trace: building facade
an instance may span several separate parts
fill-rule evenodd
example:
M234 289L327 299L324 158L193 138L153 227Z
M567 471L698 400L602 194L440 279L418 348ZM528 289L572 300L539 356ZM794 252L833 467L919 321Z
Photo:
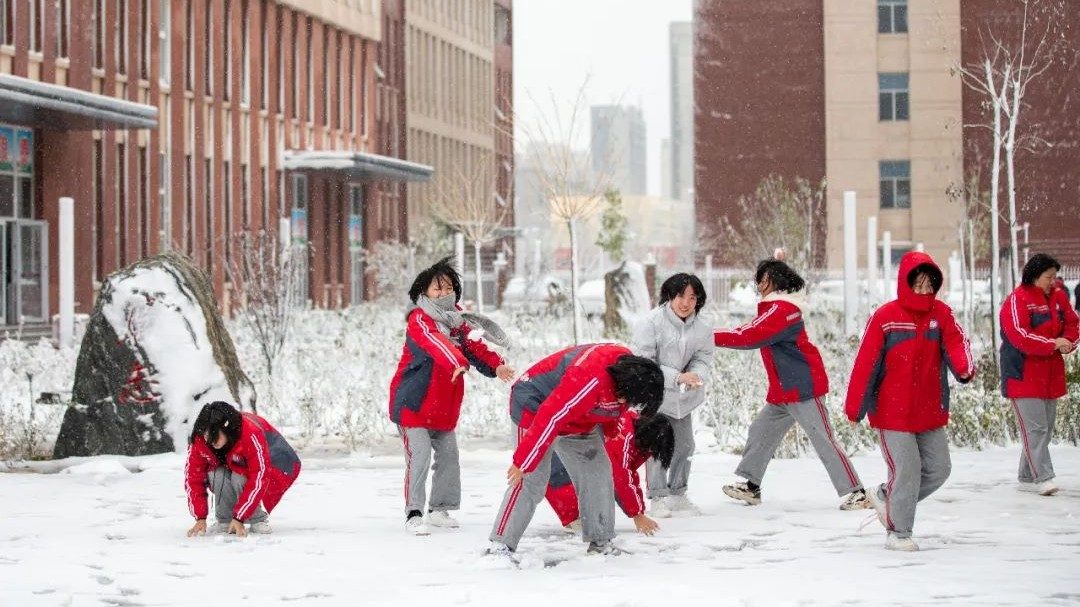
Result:
M667 162L670 184L660 191L662 196L688 201L693 200L694 173L694 28L691 22L675 22L670 24L669 35L670 69L670 156Z
M4 215L5 234L32 231L19 222L38 221L45 308L36 316L7 301L5 322L46 320L57 304L56 265L57 200L63 195L75 198L76 310L89 312L97 286L110 273L141 258L169 249L183 252L208 271L225 310L237 303L238 290L229 282L228 268L237 258L244 233L283 232L281 219L288 219L289 238L308 249L305 293L315 306L343 306L365 295L357 251L377 239L405 239L404 189L383 183L427 178L432 170L398 160L404 154L403 106L392 101L403 93L403 62L392 60L403 39L392 27L396 3L371 0L103 0L92 1L6 0L0 3L0 107L0 212L10 203L21 212ZM30 162L5 163L6 140L27 151ZM58 118L48 113L50 98L70 99L73 107ZM26 86L43 88L40 103L13 94ZM6 165L12 164L16 187L10 188L4 178ZM100 116L80 122L87 106L98 107ZM31 280L7 278L5 287ZM5 277L14 275L5 255Z
M591 106L590 123L591 142L590 149L592 170L595 174L605 176L612 187L624 195L644 195L646 191L646 127L641 108L632 106L612 105Z
M866 219L876 216L879 230L891 232L893 259L920 245L941 262L959 247L958 230L965 217L964 204L951 196L979 167L984 190L988 190L990 142L979 129L967 126L986 121L980 98L965 87L953 68L977 60L989 23L1019 19L1018 3L968 1L880 0L876 2L803 0L746 3L727 0L704 0L696 9L696 216L700 225L715 225L717 217L737 218L739 197L752 194L758 183L770 173L828 183L822 230L816 234L826 266L839 269L843 262L842 196L845 190L856 191L859 265L866 264ZM1039 124L1039 135L1059 145L1017 155L1019 221L1029 223L1029 246L1058 253L1066 263L1080 263L1080 237L1065 221L1076 210L1080 181L1068 167L1080 164L1075 112L1061 111L1061 103L1076 105L1065 91L1077 84L1077 76L1065 60L1054 64L1027 97L1026 119ZM1080 17L1068 2L1066 20Z

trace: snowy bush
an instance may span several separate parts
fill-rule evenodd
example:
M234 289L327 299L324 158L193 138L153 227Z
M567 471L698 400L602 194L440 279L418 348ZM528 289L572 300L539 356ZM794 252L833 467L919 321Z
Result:
M63 418L64 406L55 404L41 404L36 402L41 392L68 393L73 382L76 352L72 349L56 349L46 341L30 344L14 340L0 341L0 460L48 458Z

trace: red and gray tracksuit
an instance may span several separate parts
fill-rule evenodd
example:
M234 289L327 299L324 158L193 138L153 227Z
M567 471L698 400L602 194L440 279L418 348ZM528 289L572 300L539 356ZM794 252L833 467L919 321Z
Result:
M424 509L426 504L430 510L453 510L460 507L460 466L455 431L463 400L465 379L464 374L452 381L454 369L473 366L487 377L495 377L495 371L504 361L480 340L469 338L470 328L465 325L451 329L448 335L444 334L430 316L418 307L408 313L405 342L399 364L390 386L389 417L397 426L403 441L406 459L404 498L406 512ZM434 469L430 504L425 491L429 467Z
M1055 423L1057 399L1066 394L1065 366L1063 356L1056 348L1055 338L1063 338L1077 345L1080 334L1078 317L1063 289L1055 284L1049 295L1034 285L1020 285L1006 299L1000 312L1002 343L1000 349L1000 366L1003 395L1010 400L1017 415L1023 447L1020 460L1018 477L1021 482L1045 482L1055 477L1049 450Z
M804 301L796 294L774 292L764 297L758 305L758 316L750 322L736 329L715 331L714 338L716 346L739 349L759 349L769 381L767 404L758 414L750 426L746 446L736 474L756 484L761 484L767 467L780 443L792 425L797 422L807 434L819 458L825 467L838 494L842 496L862 488L862 484L850 460L837 441L822 398L828 391L828 379L820 353L810 341L805 330L803 315Z
M524 473L522 482L507 489L489 538L515 550L539 503L545 496L552 469L552 461L556 451L577 492L584 541L601 542L614 538L614 497L612 464L606 454L605 435L613 436L617 433L619 419L629 408L615 396L614 383L606 368L630 352L627 348L613 344L587 344L564 349L537 362L514 383L511 398L511 414L523 430L513 457L513 464Z
M967 337L948 306L933 295L917 295L909 285L908 278L923 267L940 276L940 270L928 254L910 251L901 259L898 276L897 299L880 306L869 319L849 382L844 412L850 420L857 421L868 415L871 426L879 431L882 452L889 471L887 484L878 488L878 497L886 503L887 528L899 537L911 537L917 504L943 485L951 470L946 427L949 417L949 370L962 382L970 381L976 370Z
M233 518L243 522L259 522L265 520L297 477L302 466L296 453L277 430L263 418L251 413L243 413L239 438L222 458L201 436L197 436L189 448L185 469L185 489L190 513L197 519L206 519L208 514L207 490L215 494L215 516L218 522L226 522Z

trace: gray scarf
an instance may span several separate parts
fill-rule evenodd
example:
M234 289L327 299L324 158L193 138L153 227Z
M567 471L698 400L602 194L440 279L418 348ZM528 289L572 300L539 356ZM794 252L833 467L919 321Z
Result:
M461 311L457 309L454 295L449 295L433 300L424 295L420 295L415 305L435 320L440 331L449 337L451 330L465 324L471 329L480 331L484 339L498 346L508 347L509 340L505 333L499 325L489 318L477 313Z

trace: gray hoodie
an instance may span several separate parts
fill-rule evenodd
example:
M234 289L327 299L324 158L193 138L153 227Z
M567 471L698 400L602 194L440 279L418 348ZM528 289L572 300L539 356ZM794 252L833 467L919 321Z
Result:
M636 354L656 361L660 366L665 378L665 395L660 411L673 418L682 419L704 402L704 387L681 391L676 379L682 372L694 372L706 383L709 379L709 372L714 348L712 327L706 320L695 314L684 321L675 314L668 302L650 311L639 320L633 328L632 351Z

